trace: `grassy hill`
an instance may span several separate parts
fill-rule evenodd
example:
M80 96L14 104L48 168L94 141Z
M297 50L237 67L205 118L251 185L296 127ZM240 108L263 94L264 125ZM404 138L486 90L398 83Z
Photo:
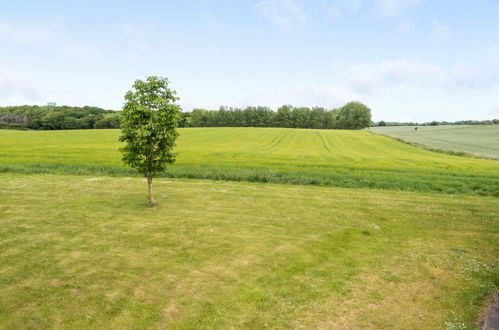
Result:
M499 125L482 126L476 125L464 126L466 125L446 125L444 126L419 126L417 131L412 126L398 126L376 127L370 128L371 131L405 140L422 144L432 147L462 152L489 157L499 158Z
M137 178L54 175L33 175L5 173L0 176L0 328L66 328L70 329L141 328L208 329L233 328L263 329L267 328L452 329L473 328L487 296L499 287L498 205L495 197L433 194L311 186L188 180L156 180L158 207L147 208L145 181Z
M454 193L467 193L499 196L499 166L497 161L453 156L431 152L365 131L319 130L268 128L181 128L178 143L178 162L166 172L172 177L222 179L229 180L331 185L342 187L354 187ZM134 171L123 166L120 160L118 130L34 131L17 131L1 130L0 135L0 172L126 175L134 175Z

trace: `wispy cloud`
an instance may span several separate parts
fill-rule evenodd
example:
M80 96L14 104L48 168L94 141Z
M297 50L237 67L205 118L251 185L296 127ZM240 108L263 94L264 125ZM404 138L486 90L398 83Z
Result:
M291 30L294 24L307 21L307 16L304 10L296 1L292 0L261 0L256 4L256 8L260 13L261 15L275 24L280 28L287 31Z
M354 13L355 13L359 12L363 4L363 0L337 0L335 5L341 7L347 11Z
M430 21L429 24L431 32L430 33L430 37L434 39L448 39L452 37L452 32L450 28L443 24L439 22L435 21Z
M397 15L410 8L422 2L424 0L373 0L377 11L385 15Z
M15 69L0 61L0 99L7 104L8 102L12 102L17 99L24 99L32 101L36 101L41 97L37 87L33 82L29 74L24 71Z
M36 26L28 27L24 26L16 25L6 22L0 22L0 39L11 41L18 43L23 43L42 42L47 41L53 39L56 34L53 28L45 26Z
M355 92L347 86L336 84L322 84L308 83L306 84L295 84L269 89L255 90L243 100L237 103L243 106L259 104L264 104L275 109L284 104L291 104L297 106L324 106L330 108L338 107L352 100L362 100L362 95Z
M445 72L436 65L426 63L419 60L409 59L385 60L377 63L361 64L356 64L345 69L344 75L347 82L354 90L365 93L370 93L380 89L395 85L399 87L409 83L419 83L425 81L440 82L444 82L446 78Z
M414 90L423 89L434 86L450 89L456 92L463 89L474 90L479 90L490 87L490 82L487 76L481 74L471 66L465 62L457 62L449 68L443 68L437 65L429 63L416 59L403 59L388 60L375 63L354 65L346 68L344 74L346 83L355 91L366 94L371 94L389 91L390 93L405 92L410 92Z
M129 49L136 53L143 53L151 50L154 46L166 41L167 36L167 32L163 30L159 34L158 31L160 30L155 24L141 23L143 24L135 23L128 22L122 26L122 30L127 42L129 46Z
M147 35L144 33L143 29L140 28L135 24L129 22L123 25L123 32L127 40L130 49L134 52L142 53L147 51L150 49L150 45L147 39Z
M64 45L60 48L61 55L71 57L80 57L88 59L95 59L99 58L100 53L96 47L92 45L83 43L72 42Z
M224 55L225 52L223 48L217 45L213 45L210 47L212 51L215 55L220 56Z
M483 74L476 69L474 67L463 61L458 61L460 62L455 63L452 67L448 72L448 77L449 87L452 88L464 89L477 90L484 89L490 87L493 83L488 76Z
M495 45L489 46L487 50L486 48L487 60L492 63L496 70L499 70L499 44Z
M361 10L363 4L363 0L335 0L333 1L327 1L322 3L324 10L325 16L330 19L334 19L341 15L344 12L356 14Z
M498 106L494 108L487 114L487 115L494 118L495 119L499 119L499 106Z

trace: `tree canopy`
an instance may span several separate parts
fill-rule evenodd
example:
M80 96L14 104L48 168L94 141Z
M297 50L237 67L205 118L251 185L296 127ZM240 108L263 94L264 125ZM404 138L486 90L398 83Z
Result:
M88 106L81 107L59 106L52 103L45 106L29 105L0 107L0 123L3 123L22 128L35 129L55 130L64 129L81 129L104 128L119 128L119 118L120 114L118 111L106 110L101 108Z
M244 109L221 107L219 110L211 111L203 109L195 109L191 112L183 114L186 123L190 123L191 127L221 127L225 126L238 127L277 127L300 128L323 129L362 129L371 125L371 110L366 106L358 102L351 102L340 108L328 110L322 107L294 107L290 105L284 105L273 111L269 108L264 106L248 107Z
M126 143L121 150L124 163L138 170L148 181L150 205L154 206L155 202L152 191L152 181L155 176L165 170L168 164L172 164L175 160L175 154L173 150L178 133L176 129L180 118L180 106L174 103L178 100L175 91L169 88L167 78L152 76L144 80L136 80L132 89L125 94L125 104L123 108L121 125L122 133L119 140Z

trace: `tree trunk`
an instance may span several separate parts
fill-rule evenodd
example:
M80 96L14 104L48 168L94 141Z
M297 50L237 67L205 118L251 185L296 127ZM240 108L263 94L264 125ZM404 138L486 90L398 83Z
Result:
M149 201L149 205L151 206L155 206L156 204L155 200L153 196L152 183L152 178L148 178L148 183Z

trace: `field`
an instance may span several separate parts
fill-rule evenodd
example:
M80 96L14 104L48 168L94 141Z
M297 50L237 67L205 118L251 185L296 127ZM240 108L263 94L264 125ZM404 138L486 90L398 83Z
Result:
M178 144L178 162L165 173L171 177L205 179L328 185L340 187L363 188L452 193L462 193L493 196L499 196L499 166L497 161L453 156L428 151L365 131L273 129L268 128L191 128L181 129ZM0 130L0 172L27 173L45 173L132 176L135 172L123 166L120 160L118 130L36 131L18 131Z
M376 127L370 128L371 131L402 139L408 141L423 144L431 147L463 152L486 157L499 158L499 125L483 126L445 125L447 126L418 126L417 132L414 127L408 126Z
M0 131L0 328L172 328L187 329L244 328L464 329L476 327L492 292L499 290L499 163L495 160L461 157L428 151L368 131L310 130L250 128L192 128L179 130L178 162L154 182L158 207L147 207L145 180L121 164L117 130L43 131Z
M159 205L155 208L146 207L145 180L137 178L2 173L0 180L0 328L237 328L338 328L457 329L474 327L485 304L484 297L498 287L499 225L497 198L491 197L405 192L383 190L178 179L156 181ZM106 155L101 146L96 146L99 155Z

